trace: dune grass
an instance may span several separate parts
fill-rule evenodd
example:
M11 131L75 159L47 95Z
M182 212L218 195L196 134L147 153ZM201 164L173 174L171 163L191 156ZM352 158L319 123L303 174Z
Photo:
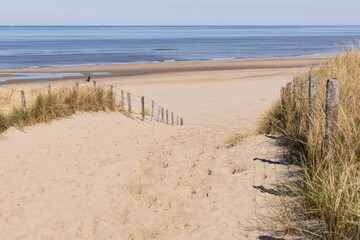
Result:
M115 97L110 91L100 87L98 87L95 93L95 95L92 87L82 87L77 94L75 88L63 87L57 87L50 93L39 91L31 91L26 93L27 105L27 113L24 115L21 102L21 96L18 91L2 90L0 93L0 134L11 127L21 128L40 123L46 123L55 119L68 117L76 112L116 111L121 109L120 105L116 104Z
M244 131L246 132L241 132L234 135L227 139L225 143L225 147L227 148L231 148L236 146L243 140L248 137L253 135L254 133L250 131Z
M310 139L308 132L308 99L301 102L288 101L283 105L280 100L273 105L264 116L259 128L262 133L283 134L288 138L300 164L303 170L302 181L289 187L300 195L302 200L296 204L296 209L285 208L287 217L290 211L296 215L290 218L292 223L286 222L288 228L295 229L309 237L329 239L360 239L360 191L360 155L354 148L360 149L360 51L357 47L351 46L335 56L318 69L311 69L300 76L301 82L307 81L310 74L317 75L319 79L318 105L315 113L314 132ZM328 78L338 78L340 82L340 96L344 99L340 100L338 125L353 144L353 147L339 129L332 136L333 153L330 159L324 162L324 150L323 152L325 119L324 107L325 103L325 86ZM310 224L305 228L303 224L299 224L302 220L319 222L316 227Z

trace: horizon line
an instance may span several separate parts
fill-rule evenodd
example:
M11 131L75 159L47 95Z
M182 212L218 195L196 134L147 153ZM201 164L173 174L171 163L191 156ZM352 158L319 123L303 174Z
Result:
M0 27L58 27L56 26L63 27L158 27L173 27L194 26L247 26L278 26L360 26L360 24L302 24L304 25L296 24L249 24L245 25L233 24L197 24L183 25L179 24L169 25L157 25L159 24L151 25L106 25L101 24L83 25L82 24L78 25L60 25L56 24L48 25L25 25L9 24L1 25L0 23Z

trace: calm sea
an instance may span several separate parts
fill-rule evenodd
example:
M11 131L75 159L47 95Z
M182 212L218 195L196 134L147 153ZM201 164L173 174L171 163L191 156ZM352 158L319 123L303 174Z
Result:
M17 26L0 26L0 69L39 66L99 64L163 61L171 61L234 58L235 59L324 54L335 53L337 49L357 40L360 36L360 26L175 26L80 26L29 26L25 27Z

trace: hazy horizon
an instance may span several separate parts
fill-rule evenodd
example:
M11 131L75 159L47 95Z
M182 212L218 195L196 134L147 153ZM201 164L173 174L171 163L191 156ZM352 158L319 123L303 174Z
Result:
M58 26L81 27L81 26L88 27L128 27L126 26L135 27L158 27L156 26L163 27L168 27L195 26L193 27L200 26L210 26L208 27L215 26L241 26L245 27L248 26L252 27L257 26L288 26L292 27L301 26L360 26L360 24L301 24L303 25L295 24L191 24L163 25L144 25L112 25L94 24L90 25L82 24L84 25L60 24L37 25L23 24L24 25L18 24L11 24L1 25L0 23L0 26L16 26L23 27L30 26L28 27L45 26L43 27L50 26L54 27Z
M285 0L276 0L272 1L264 0L241 1L235 0L184 0L180 1L156 0L138 0L128 1L106 0L101 1L91 0L64 0L60 1L36 0L32 1L24 0L3 0L1 6L0 25L45 25L54 26L58 25L71 26L92 26L96 24L120 26L151 26L164 25L168 26L189 25L246 25L342 25L360 25L360 16L357 11L360 7L360 2L353 0L344 0L340 2L333 0L295 0L291 1Z

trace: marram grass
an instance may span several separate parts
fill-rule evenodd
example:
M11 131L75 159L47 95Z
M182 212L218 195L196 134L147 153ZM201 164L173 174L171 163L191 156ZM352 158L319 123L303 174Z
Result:
M20 93L16 91L10 91L4 90L0 92L0 134L11 127L21 128L40 123L46 123L56 119L67 117L77 112L87 112L110 111L114 111L121 110L121 108L115 101L115 95L108 90L98 87L95 93L95 95L92 87L84 87L80 88L79 93L76 93L75 88L63 87L57 87L50 94L38 91L34 91L26 93L27 105L27 114L24 114L22 109Z
M302 198L301 202L297 204L297 212L301 213L302 219L292 217L292 223L285 223L310 238L337 239L360 239L360 155L354 148L360 149L360 91L360 50L353 46L346 49L329 60L319 69L312 69L299 76L303 84L308 79L310 74L317 75L319 79L317 105L314 124L313 138L309 138L308 125L308 84L304 84L305 93L303 102L286 101L284 107L280 100L265 114L260 126L261 133L276 133L285 135L289 140L303 169L302 180L295 187L291 186ZM335 128L332 139L333 153L331 158L324 162L324 148L325 106L325 86L328 78L338 78L340 82L340 99L338 124L341 130ZM310 224L306 227L297 223L304 220L311 222L318 222L317 227ZM345 133L348 139L342 134ZM298 97L301 92L297 92ZM348 140L352 141L351 145Z

